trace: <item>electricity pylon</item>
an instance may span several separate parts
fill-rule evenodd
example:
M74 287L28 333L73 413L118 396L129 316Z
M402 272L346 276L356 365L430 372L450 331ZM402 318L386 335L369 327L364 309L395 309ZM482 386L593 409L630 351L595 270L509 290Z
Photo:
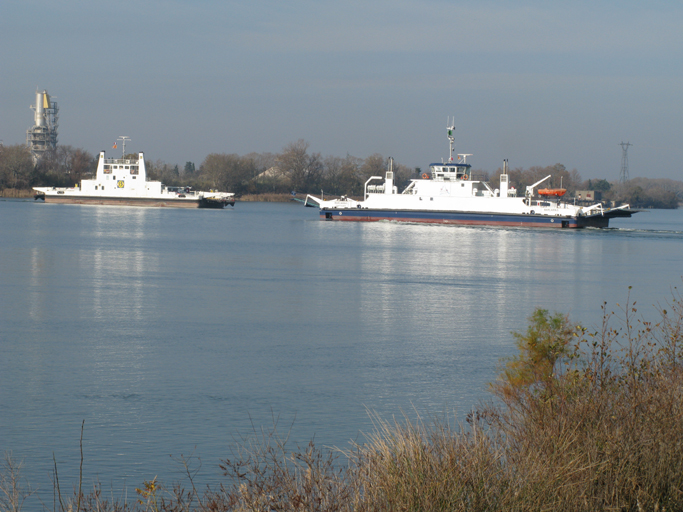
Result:
M621 183L626 183L629 179L628 149L629 146L634 145L629 142L625 143L622 142L619 144L622 148L622 159L620 176L619 181Z

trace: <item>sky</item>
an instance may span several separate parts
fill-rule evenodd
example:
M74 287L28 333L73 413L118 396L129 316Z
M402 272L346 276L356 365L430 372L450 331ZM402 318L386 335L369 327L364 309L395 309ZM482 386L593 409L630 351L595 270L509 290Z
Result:
M47 90L60 106L59 143L115 155L112 146L119 136L130 136L127 152L145 151L145 158L180 164L191 161L198 166L209 153L280 152L287 144L303 139L324 156L353 156L364 158L378 152L410 167L424 167L448 157L447 120L455 116L457 152L474 154L467 160L476 169L495 171L507 157L512 168L562 164L588 178L619 179L623 142L631 142L628 152L630 177L683 179L681 143L683 132L683 3L678 1L492 0L468 1L426 0L241 0L60 0L3 0L0 4L0 139L7 145L25 142L26 130L32 126L36 89Z

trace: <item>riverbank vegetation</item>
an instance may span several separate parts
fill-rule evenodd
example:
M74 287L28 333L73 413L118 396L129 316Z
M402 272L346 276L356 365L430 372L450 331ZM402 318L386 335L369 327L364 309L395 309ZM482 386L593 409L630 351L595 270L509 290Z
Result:
M273 199L272 193L286 199L291 192L319 194L358 197L362 196L364 183L371 176L384 176L388 166L388 158L377 153L366 158L326 156L309 151L309 144L302 139L285 146L281 153L253 153L242 156L236 154L210 153L197 168L193 162L186 162L184 166L151 159L146 161L149 179L161 181L170 186L188 186L198 189L214 189L233 192L238 196L260 197ZM584 181L576 169L570 171L560 163L545 167L515 168L510 170L510 181L522 196L526 187L551 174L553 178L543 186L568 189L567 198L571 198L577 190L595 190L601 192L603 201L627 203L636 208L676 208L683 197L683 182L665 179L635 178L622 185L602 179ZM6 196L5 189L30 191L32 186L75 186L81 179L92 177L97 165L96 156L82 149L69 146L59 146L45 155L37 165L33 165L30 153L24 145L0 146L0 195ZM420 179L425 172L419 168L411 168L394 161L394 182L400 191L413 179ZM498 188L501 169L491 172L476 169L472 171L474 179L490 181L492 188Z
M134 500L107 497L99 484L68 496L60 486L55 464L55 501L49 509L57 511L392 511L437 510L441 511L542 510L571 511L668 511L683 510L683 298L675 288L671 299L658 309L657 323L639 317L635 301L628 300L613 311L604 304L602 325L592 331L574 323L564 315L537 308L524 332L514 333L518 354L502 363L498 377L490 386L494 400L470 412L460 424L441 419L388 421L375 417L376 430L363 441L344 450L321 449L312 442L307 446L291 448L277 430L259 432L241 443L219 464L226 481L213 488L196 489L190 462L183 459L186 482L166 487L154 478L141 484ZM22 482L18 465L7 457L0 484L0 511L18 510L33 497Z

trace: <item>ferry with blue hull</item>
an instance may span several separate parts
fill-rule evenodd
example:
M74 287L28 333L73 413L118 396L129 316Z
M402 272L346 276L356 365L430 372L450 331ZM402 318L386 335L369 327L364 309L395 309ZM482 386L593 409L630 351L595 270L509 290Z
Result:
M454 125L448 127L450 156L447 163L430 163L430 174L423 174L421 179L414 179L400 194L394 184L393 161L389 159L389 169L384 177L372 176L365 183L363 200L359 201L343 196L339 199L327 200L310 195L304 201L305 206L318 207L321 219L345 221L377 221L384 220L402 222L470 225L515 226L553 228L608 228L610 218L630 217L636 212L627 205L606 209L600 202L590 206L573 205L561 200L566 189L535 189L549 179L550 175L527 187L524 196L517 196L517 190L510 184L507 161L504 161L499 188L493 190L487 182L472 179L471 165L467 163L468 154L458 154L454 160Z

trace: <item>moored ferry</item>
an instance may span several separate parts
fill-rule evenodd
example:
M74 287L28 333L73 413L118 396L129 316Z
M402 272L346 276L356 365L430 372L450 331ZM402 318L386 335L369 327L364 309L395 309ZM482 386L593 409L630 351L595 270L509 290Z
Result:
M158 181L148 181L143 152L139 153L137 159L120 158L122 159L105 158L105 152L101 151L99 157L95 179L82 179L80 185L73 187L34 187L36 199L44 199L44 202L103 205L121 205L155 207L212 208L223 208L228 205L234 205L234 193L195 191L187 187L168 187Z
M394 184L393 162L391 158L386 176L372 176L365 182L363 200L359 201L343 196L339 199L325 200L308 194L304 202L305 206L318 207L321 219L351 221L372 221L387 220L404 222L565 228L608 227L610 218L629 217L636 212L627 205L606 209L600 202L589 206L581 206L564 202L560 198L566 193L565 189L541 189L535 194L535 188L550 179L551 174L527 188L523 196L518 196L517 191L509 181L507 161L504 161L499 188L493 189L487 182L472 179L471 165L467 163L468 154L458 154L454 160L454 125L447 127L451 155L447 163L430 163L430 174L424 173L421 179L413 179L400 194Z

